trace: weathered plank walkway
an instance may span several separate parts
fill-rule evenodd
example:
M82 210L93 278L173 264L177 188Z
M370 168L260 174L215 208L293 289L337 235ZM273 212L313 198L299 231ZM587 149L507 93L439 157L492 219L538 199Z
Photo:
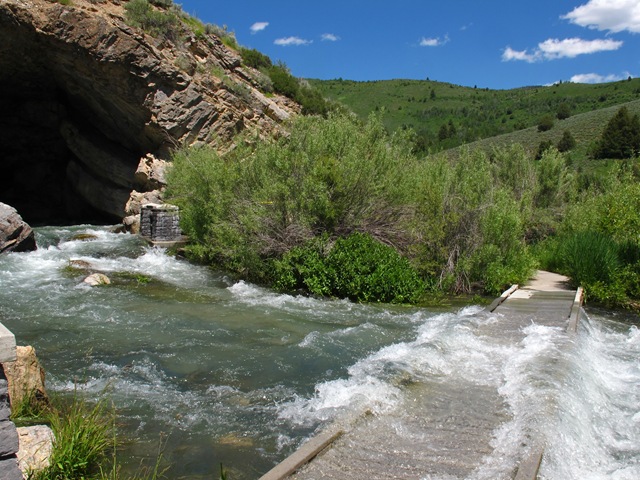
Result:
M360 479L365 480L396 478L419 479L461 479L473 477L493 450L492 442L495 430L510 419L510 413L495 385L435 378L407 388L401 405L391 413L382 415L364 415L353 425L343 430L336 427L313 439L290 457L263 476L261 480L272 480L290 478L303 480L320 479ZM523 328L533 323L550 326L569 327L571 313L576 316L579 309L574 304L579 295L568 287L566 278L546 272L538 272L528 285L520 289L512 288L488 308L499 313L498 321L480 323L477 327L476 335L490 337L496 344L517 345L524 337ZM542 453L534 438L522 448L522 460L507 472L479 476L486 478L500 478L535 479Z

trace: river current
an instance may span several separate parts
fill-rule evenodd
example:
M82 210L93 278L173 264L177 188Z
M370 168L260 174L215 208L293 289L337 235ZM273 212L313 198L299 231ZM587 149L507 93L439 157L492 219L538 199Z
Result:
M640 479L640 332L634 322L606 312L589 311L583 318L577 338L568 342L563 331L531 327L522 345L500 346L474 335L470 323L493 320L479 307L431 309L355 304L346 300L325 300L282 294L231 278L222 273L169 256L164 250L150 247L135 236L111 233L109 227L74 226L37 228L38 251L0 256L0 320L15 334L18 345L33 345L47 372L47 390L66 397L77 391L96 399L106 395L117 408L119 430L132 441L120 447L126 468L135 469L142 460L152 462L161 443L170 469L168 478L195 479L217 478L221 462L233 480L257 478L298 447L306 439L332 422L347 422L368 410L379 416L401 404L408 385L436 376L444 378L468 377L483 371L484 381L495 382L513 414L513 421L496 430L494 442L501 462L516 462L513 433L519 423L531 421L518 399L521 394L555 398L555 412L544 427L547 446L540 477L544 479ZM82 260L112 279L110 286L91 287L81 282L87 273L69 268L69 260ZM559 374L542 382L533 381L522 365L555 364Z

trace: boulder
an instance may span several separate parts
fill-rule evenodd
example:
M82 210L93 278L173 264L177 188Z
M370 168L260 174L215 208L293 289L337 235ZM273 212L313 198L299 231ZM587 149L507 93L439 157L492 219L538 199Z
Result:
M165 176L168 162L158 159L151 154L147 154L145 157L141 158L134 176L136 184L143 190L147 192L160 189L166 186L166 180Z
M1 202L0 205L0 253L9 251L22 252L36 250L36 245L34 232L31 228L22 218L14 208Z
M36 426L22 427L17 428L19 443L19 448L17 456L19 466L22 471L31 473L42 470L49 466L54 436L51 428L45 425L34 425Z
M16 361L10 362L4 362L3 367L8 381L9 395L12 405L17 405L30 396L36 401L48 403L48 398L45 387L45 373L37 358L35 350L32 346L16 346Z
M86 277L83 282L91 286L109 285L111 282L109 278L105 275L100 273L95 273Z

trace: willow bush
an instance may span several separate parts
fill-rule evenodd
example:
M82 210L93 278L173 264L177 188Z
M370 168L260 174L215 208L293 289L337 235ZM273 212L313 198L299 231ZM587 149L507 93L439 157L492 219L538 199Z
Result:
M238 147L222 157L206 146L177 151L169 177L169 198L181 207L183 228L194 241L189 248L192 256L248 278L287 290L303 289L317 294L341 296L368 301L415 302L425 288L468 293L475 285L482 285L492 294L513 282L526 280L533 262L523 239L534 205L537 168L521 148L498 150L491 154L467 152L455 163L440 155L419 159L412 153L412 132L388 135L378 115L363 123L348 115L333 113L326 118L301 116L293 121L289 135L274 141L237 141ZM378 275L378 284L397 283L399 290L393 294L369 282ZM386 265L387 273L370 268L375 264ZM337 265L338 252L350 261ZM355 286L351 291L345 287L349 282Z

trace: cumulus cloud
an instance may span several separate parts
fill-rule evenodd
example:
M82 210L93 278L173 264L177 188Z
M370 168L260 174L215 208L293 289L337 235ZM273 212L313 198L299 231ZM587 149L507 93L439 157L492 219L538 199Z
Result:
M312 43L312 41L304 39L294 36L289 37L281 38L275 40L274 43L275 45L284 46L303 46Z
M503 53L502 58L503 61L511 61L513 60L518 61L522 61L533 62L537 60L535 54L529 54L526 50L522 51L516 51L510 47L506 47Z
M269 24L269 22L255 22L250 28L251 33L253 34L257 33L266 29Z
M420 40L419 45L422 47L434 47L441 46L449 42L449 38L446 34L444 38L437 37L433 38L428 38L424 37Z
M578 74L571 77L570 82L577 83L586 83L590 84L610 82L619 81L628 78L629 75L622 76L613 74L607 75L602 75L594 73L588 73L584 74Z
M636 0L590 0L585 4L577 7L567 14L561 17L573 23L581 26L604 31L616 32L627 31L634 33L640 33L640 3Z
M527 50L519 51L513 50L510 46L505 49L502 56L503 61L521 60L531 63L544 60L550 60L562 58L573 58L579 55L597 53L597 52L617 50L623 45L623 42L611 39L606 39L586 40L578 38L560 39L549 39L539 43L537 48L531 52Z
M324 41L329 41L334 42L340 40L340 37L334 34L330 33L325 33L321 35L321 40Z
M539 48L545 58L551 59L567 57L572 58L584 54L590 54L605 51L611 51L619 49L623 44L623 42L610 39L585 40L578 38L570 38L562 40L554 39L549 39L539 44Z

